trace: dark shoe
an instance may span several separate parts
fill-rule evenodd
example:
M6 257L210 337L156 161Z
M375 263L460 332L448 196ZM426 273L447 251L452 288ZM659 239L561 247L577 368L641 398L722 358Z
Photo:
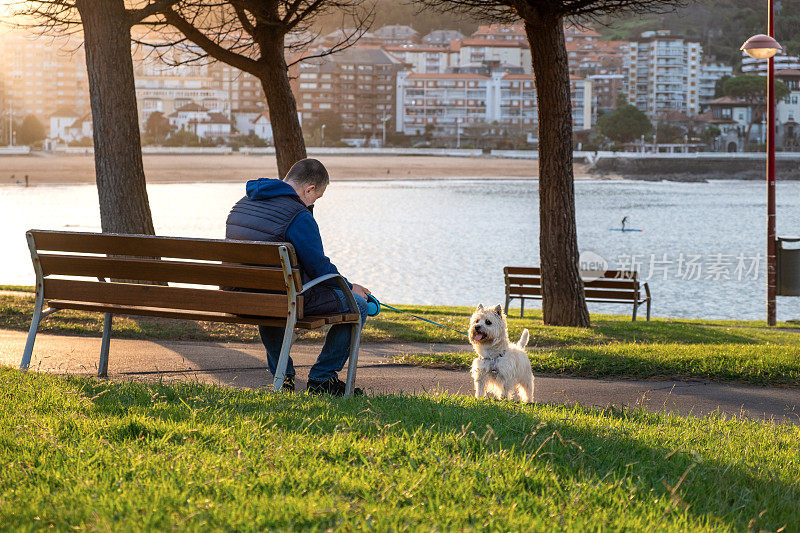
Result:
M329 394L335 396L344 396L346 387L346 383L341 381L338 376L334 376L325 381L321 381L309 380L307 384L307 392L310 394ZM353 396L358 396L363 395L363 390L359 388L353 388Z
M285 392L294 392L295 390L295 385L294 376L286 376L282 385L281 391Z

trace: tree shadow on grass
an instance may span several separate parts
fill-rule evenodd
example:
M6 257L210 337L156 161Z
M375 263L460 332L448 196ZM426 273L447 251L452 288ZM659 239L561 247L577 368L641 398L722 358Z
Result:
M760 353L759 348L748 349L744 352L732 352L723 345L714 348L713 352L700 349L670 345L640 346L620 345L611 347L595 346L582 346L558 349L555 357L549 354L533 352L531 358L534 372L551 373L562 372L574 377L609 378L619 377L639 379L675 379L698 378L724 382L735 382L756 385L784 385L796 387L800 384L800 361ZM665 357L664 352L669 351L684 350L676 355Z
M710 327L706 325L684 322L660 321L645 322L600 321L592 328L609 341L626 342L655 343L708 344L763 344L760 340L754 339L753 335L741 332L741 328L728 328ZM797 341L800 342L800 335L797 335Z
M770 464L771 455L762 455L746 441L763 433L780 434L784 445L797 437L788 427L764 425L742 420L694 419L626 410L596 410L579 407L529 406L448 396L383 396L342 399L240 391L190 384L175 387L95 383L85 393L109 390L94 401L94 408L105 417L125 417L132 407L154 419L182 423L203 433L206 422L233 428L253 419L266 431L317 439L339 433L380 441L415 438L436 444L452 456L473 462L502 452L527 461L534 467L552 471L557 488L524 478L508 488L509 495L525 490L559 500L564 508L586 505L590 511L598 502L581 502L583 487L606 487L608 491L629 489L631 505L660 501L667 502L665 513L684 513L697 522L739 529L754 527L773 529L800 523L800 486L791 472L780 471L781 463ZM119 420L122 425L111 439L165 438L146 423ZM217 445L212 432L208 432L209 446ZM351 460L331 455L330 460ZM156 397L160 405L151 408Z

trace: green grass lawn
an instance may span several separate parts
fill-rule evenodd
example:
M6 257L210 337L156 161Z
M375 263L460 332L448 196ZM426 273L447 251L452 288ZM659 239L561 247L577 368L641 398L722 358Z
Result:
M0 369L0 525L7 530L74 529L133 530L480 530L521 531L540 530L721 531L770 530L797 531L800 518L800 427L717 417L698 418L546 405L531 406L453 396L329 398L186 384L176 386L98 381Z
M625 315L592 315L592 328L551 327L543 325L540 311L531 310L526 318L509 317L509 335L516 341L524 328L530 329L529 355L536 373L588 377L661 378L686 377L769 385L800 386L800 327L786 322L770 330L763 321L658 319L633 322ZM409 353L398 357L398 361L410 364L454 368L467 368L473 358L464 336L395 312L382 312L379 316L368 320L363 333L362 342L399 342L454 343L463 345L463 351L430 355ZM127 338L175 340L258 342L257 330L250 326L141 318L117 317L114 323L114 338ZM55 333L100 336L102 329L102 314L63 310L42 322L41 331ZM0 295L0 328L27 331L33 310L33 296ZM472 309L464 307L398 306L403 309L462 330L466 330ZM320 333L307 333L300 342L320 340Z

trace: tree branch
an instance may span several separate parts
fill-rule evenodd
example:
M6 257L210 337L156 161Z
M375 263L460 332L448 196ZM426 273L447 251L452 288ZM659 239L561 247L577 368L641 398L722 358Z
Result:
M255 31L255 27L248 18L246 10L237 2L230 2L233 8L242 27L248 34L253 35Z
M208 37L191 23L186 20L170 7L163 12L164 17L166 22L174 27L182 33L190 40L205 51L209 55L214 58L227 64L258 77L262 69L261 64L255 60L232 51L218 44Z
M171 7L178 3L181 0L156 0L141 8L129 10L130 24L132 26L150 17L158 14L166 9Z

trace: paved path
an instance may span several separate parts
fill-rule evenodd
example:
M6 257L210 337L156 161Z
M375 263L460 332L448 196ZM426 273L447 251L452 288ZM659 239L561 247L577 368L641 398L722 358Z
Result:
M701 380L661 381L601 380L539 376L535 382L535 398L537 402L564 404L580 403L591 406L642 406L653 411L676 411L682 414L702 415L719 410L726 414L800 423L800 389L786 389L720 384ZM265 353L261 344L121 340L111 339L109 373L112 378L142 380L198 380L203 382L246 387L265 387L271 379L266 369ZM390 358L393 354L467 350L466 345L433 345L413 343L363 345L359 359L358 386L376 394L404 392L409 394L439 390L462 394L472 394L472 383L468 372L420 368L392 363ZM90 374L96 372L100 343L100 338L75 337L38 334L31 368L51 372ZM23 332L0 330L0 364L18 367L26 336ZM297 345L292 353L298 374L298 387L303 388L308 371L319 350L319 345Z

